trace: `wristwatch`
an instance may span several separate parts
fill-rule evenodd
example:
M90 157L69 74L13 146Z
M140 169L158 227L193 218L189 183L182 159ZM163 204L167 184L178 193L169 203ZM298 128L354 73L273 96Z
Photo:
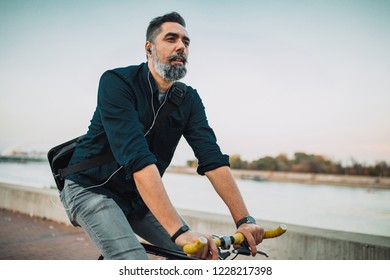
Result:
M256 223L255 219L251 216L247 216L239 220L236 224L236 226L237 228L243 224L256 224Z

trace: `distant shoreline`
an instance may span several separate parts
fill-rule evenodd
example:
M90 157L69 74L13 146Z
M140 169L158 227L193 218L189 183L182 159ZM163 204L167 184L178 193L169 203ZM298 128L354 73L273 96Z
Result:
M361 176L324 174L305 173L285 172L267 171L245 170L233 170L232 171L234 177L238 179L249 180L262 181L291 182L313 184L317 184L352 187L358 187L370 189L390 189L390 178ZM196 169L184 166L173 166L168 168L167 172L182 174L196 175Z
M42 162L47 161L47 158L41 157L22 156L0 156L0 163L3 162L19 163L38 162Z

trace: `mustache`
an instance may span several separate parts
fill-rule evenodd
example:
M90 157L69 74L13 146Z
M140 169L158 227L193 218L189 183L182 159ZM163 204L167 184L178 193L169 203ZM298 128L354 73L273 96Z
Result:
M177 58L181 58L183 63L186 64L187 62L187 58L185 54L180 52L174 55L169 56L168 59L169 61L173 61L177 59Z

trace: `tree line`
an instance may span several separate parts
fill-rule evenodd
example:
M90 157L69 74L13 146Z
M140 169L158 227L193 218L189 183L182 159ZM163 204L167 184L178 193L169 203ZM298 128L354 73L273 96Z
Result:
M351 175L373 176L380 177L390 177L390 164L384 161L379 161L374 164L369 165L362 163L360 163L351 158L350 164L344 165L339 162L335 162L322 155L308 154L301 152L296 152L291 159L285 154L281 154L275 157L268 156L262 157L256 160L250 161L243 160L240 155L236 154L230 156L230 164L232 169L251 170L274 171L308 173L334 174ZM187 165L193 167L197 165L197 160L187 160Z

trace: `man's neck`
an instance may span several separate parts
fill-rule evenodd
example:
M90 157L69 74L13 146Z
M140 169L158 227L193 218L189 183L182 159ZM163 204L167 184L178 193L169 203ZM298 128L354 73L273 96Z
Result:
M159 90L159 92L165 92L172 86L173 82L163 79L155 70L153 65L151 61L149 59L148 64L148 66L151 73L152 74L157 86Z

